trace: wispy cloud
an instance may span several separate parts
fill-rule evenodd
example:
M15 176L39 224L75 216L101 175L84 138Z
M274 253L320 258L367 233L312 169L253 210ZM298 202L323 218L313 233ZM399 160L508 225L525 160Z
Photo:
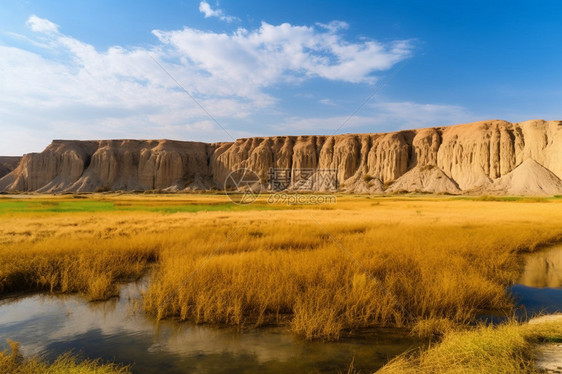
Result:
M477 116L466 108L462 106L456 105L425 103L407 102L373 102L368 110L376 117L374 124L386 124L398 129L408 129L438 126L444 126L480 120L483 118Z
M33 31L37 32L54 33L58 33L59 26L48 20L33 15L28 18L26 25L30 27Z
M348 118L345 116L334 116L330 117L291 117L287 118L280 123L273 123L268 125L275 133L292 134L298 131L299 134L306 134L329 135L341 126L341 124ZM358 116L354 118L354 128L358 126L373 125L373 118L368 116Z
M206 18L214 17L219 18L219 19L230 23L231 22L236 20L240 20L237 17L225 15L222 9L218 8L213 10L209 3L205 1L201 1L199 5L199 11L204 14L205 19Z
M335 106L337 105L335 101L331 99L327 98L323 99L320 99L319 102L320 103L324 105L331 106Z
M195 125L209 119L154 62L153 56L211 113L235 136L250 136L252 132L241 127L242 121L259 122L255 115L264 110L275 111L280 98L272 95L268 88L286 84L293 85L313 78L355 83L371 83L377 81L377 75L412 55L413 46L410 41L379 42L374 40L348 41L340 31L346 26L339 22L318 26L273 25L263 22L259 28L252 30L240 28L231 33L219 33L188 28L168 31L153 30L159 41L153 45L138 47L115 46L102 51L65 33L52 21L33 15L26 22L31 32L18 38L18 47L0 44L0 71L10 72L2 77L4 95L0 95L1 132L15 134L34 133L33 139L45 138L45 146L49 139L64 137L90 138L127 137L173 137L196 140L217 141L230 139L219 129L206 129ZM23 137L18 141L2 137L0 147L5 154L13 154L33 150Z
M326 24L317 22L316 25L329 31L334 33L335 32L349 28L349 24L345 22L337 20L336 20Z
M366 40L359 42L350 42L333 30L311 26L297 26L286 23L275 26L262 21L261 28L249 31L241 27L232 34L208 32L190 28L174 31L153 31L160 41L191 62L193 66L208 73L210 80L219 79L227 82L229 89L261 88L280 82L297 82L316 77L325 79L356 83L372 83L377 80L373 73L388 70L397 63L411 56L413 49L412 42L407 40L395 41L384 43L373 40Z
M316 117L290 117L279 123L269 125L272 130L281 133L291 133L295 132L313 134L330 134L337 129L339 133L384 132L399 129L409 129L438 126L443 126L480 120L481 119L462 106L439 104L424 104L409 102L377 102L367 106L361 115L352 117L344 127L339 127L348 120L348 116Z

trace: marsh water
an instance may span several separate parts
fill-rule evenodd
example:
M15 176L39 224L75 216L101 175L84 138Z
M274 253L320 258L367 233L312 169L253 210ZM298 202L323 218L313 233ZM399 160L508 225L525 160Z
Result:
M553 313L562 311L562 245L558 245L548 249L542 250L525 256L525 264L519 280L510 289L518 304L522 306L519 311L519 315L532 316L539 313Z
M120 296L104 302L89 303L77 296L60 296L36 295L0 302L0 350L8 348L5 344L6 337L21 343L23 356L40 355L50 360L63 353L71 350L82 357L99 358L108 361L134 365L132 369L134 373L313 373L329 373L346 372L351 362L363 372L371 372L382 365L390 358L416 345L405 331L382 329L344 338L336 343L307 342L295 336L283 327L257 329L241 332L226 328L217 328L167 321L157 324L141 312L135 313L135 300L139 300L141 290L146 286L143 281L122 286Z
M390 329L378 329L346 337L335 343L307 342L298 338L282 327L258 329L240 332L230 328L218 328L166 321L158 323L141 312L136 312L142 291L148 283L147 278L142 281L123 285L119 297L104 302L90 303L75 295L58 296L39 294L0 301L0 350L7 349L6 338L20 342L23 355L39 355L50 361L64 352L71 351L85 358L101 358L106 361L131 364L134 373L312 373L330 373L345 372L351 362L364 373L373 372L391 358L419 344L403 331ZM510 290L529 315L533 313L562 311L562 245L527 256L521 278Z

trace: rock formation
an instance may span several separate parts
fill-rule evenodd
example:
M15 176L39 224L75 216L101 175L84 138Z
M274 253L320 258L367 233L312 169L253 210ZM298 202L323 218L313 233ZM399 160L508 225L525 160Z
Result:
M433 165L423 166L417 165L399 178L387 189L387 192L394 193L416 191L414 192L435 193L441 193L456 194L461 192L456 183L449 178L442 170Z
M16 168L18 164L21 159L21 157L0 156L0 178L1 178L9 173Z
M338 190L354 193L410 192L545 195L562 194L562 122L536 120L519 123L494 120L461 125L411 130L382 134L350 134L330 136L285 136L239 139L234 142L208 144L204 143L164 140L121 140L77 141L55 140L43 152L24 155L16 168L0 179L0 191L73 192L86 192L108 190L145 190L158 189L170 191L222 188L230 172L240 168L252 169L263 183L268 179L271 168L286 170L293 179L299 170L336 170ZM326 185L321 183L309 184L311 190L327 190ZM293 182L287 189L296 187Z
M532 159L527 159L509 173L497 179L493 183L487 190L495 193L504 193L510 195L553 195L562 192L562 181L549 170L545 168Z

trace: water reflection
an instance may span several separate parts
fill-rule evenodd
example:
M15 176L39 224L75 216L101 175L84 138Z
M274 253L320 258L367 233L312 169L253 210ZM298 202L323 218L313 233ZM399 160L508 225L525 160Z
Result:
M539 288L558 288L562 287L562 244L549 249L532 254L526 257L526 261L522 275L517 283L525 286Z
M86 357L97 358L134 365L132 370L137 373L233 373L237 372L254 373L316 373L344 371L354 358L356 366L364 372L371 372L379 367L390 358L412 347L416 343L403 332L389 329L373 331L335 343L307 342L295 337L284 328L267 328L240 333L231 329L220 329L166 321L157 325L142 313L134 313L131 307L145 285L140 282L122 287L121 297L98 303L89 303L75 296L54 296L36 295L14 300L0 301L0 349L6 349L5 339L10 338L20 342L25 355L39 354L51 359L64 352L71 350Z
M527 255L525 259L525 264L521 275L518 281L510 290L518 304L522 306L518 314L523 317L529 317L541 313L554 313L562 311L562 244L548 249Z

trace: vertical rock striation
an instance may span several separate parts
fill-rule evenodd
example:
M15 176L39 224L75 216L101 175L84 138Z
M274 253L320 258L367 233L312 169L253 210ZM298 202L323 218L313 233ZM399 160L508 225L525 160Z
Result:
M519 123L493 120L461 125L410 130L383 134L350 134L330 136L285 136L248 138L226 143L207 143L164 140L148 140L54 141L43 152L24 155L16 168L11 171L7 170L0 180L0 191L79 192L102 190L144 190L159 189L173 191L221 188L230 172L241 168L252 169L263 181L267 179L271 168L287 169L292 174L298 169L336 169L338 184L346 192L387 192L410 191L436 193L458 193L470 191L476 193L552 194L560 189L562 174L562 122L536 120ZM519 189L512 184L522 184L526 176L540 179ZM316 190L321 190L322 186L312 186Z

